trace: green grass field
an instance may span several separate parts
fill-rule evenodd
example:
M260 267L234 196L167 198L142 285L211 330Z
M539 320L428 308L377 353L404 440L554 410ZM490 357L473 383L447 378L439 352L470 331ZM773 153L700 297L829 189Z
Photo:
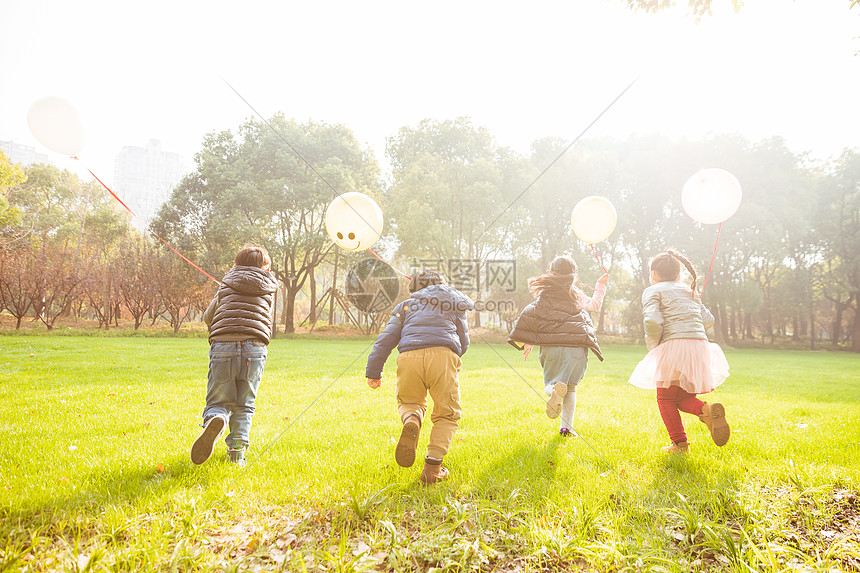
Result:
M689 455L667 458L658 449L668 443L652 392L636 389L625 382L645 347L605 345L605 363L593 357L579 390L575 426L582 438L558 438L557 423L545 417L537 356L525 364L515 349L474 340L461 373L463 420L446 461L451 479L425 489L417 485L421 464L405 470L394 464L393 451L399 431L394 394L394 360L390 358L381 390L368 390L362 374L372 340L273 340L257 404L248 468L240 470L226 462L223 443L205 466L192 466L187 452L196 435L204 397L208 346L205 339L1 336L0 349L0 571L852 571L860 567L860 354L726 350L733 374L709 399L725 403L733 437L723 449L713 446L703 424L687 414L684 419L692 444ZM419 446L419 457L426 446L426 427Z

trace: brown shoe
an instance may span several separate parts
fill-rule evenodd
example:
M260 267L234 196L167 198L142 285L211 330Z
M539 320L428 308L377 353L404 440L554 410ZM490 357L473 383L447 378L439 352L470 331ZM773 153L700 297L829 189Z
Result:
M204 423L204 428L202 432L192 445L190 453L191 461L197 465L202 464L210 458L214 450L215 444L228 422L221 416L213 416Z
M674 443L674 442L669 446L661 448L661 451L668 454L687 453L689 448L689 442L682 442Z
M703 407L703 411L699 418L708 428L714 442L717 446L723 446L729 441L730 435L730 428L725 418L725 410L723 405L719 403L709 404L705 403Z
M398 443L395 450L395 459L398 465L402 467L410 467L414 464L420 429L420 423L416 415L410 415L404 423Z
M437 459L427 457L425 460L425 464L421 475L420 480L423 485L429 485L435 483L448 477L449 471L442 464L442 459L436 460Z
M567 392L567 385L562 382L558 382L553 387L552 393L546 405L546 415L551 419L558 418L561 412L563 399Z

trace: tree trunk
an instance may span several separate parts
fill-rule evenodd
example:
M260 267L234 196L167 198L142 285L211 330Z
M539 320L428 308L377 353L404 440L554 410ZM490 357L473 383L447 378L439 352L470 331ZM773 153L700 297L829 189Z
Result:
M111 318L112 301L110 299L110 270L106 256L103 267L102 280L102 288L103 318L103 322L105 330L109 330L110 326Z
M310 307L310 311L309 320L312 325L316 324L317 319L316 304L317 297L316 296L316 283L315 274L313 270L309 272Z
M287 292L286 283L284 283L284 287L281 290L283 300L282 307L282 323L285 327L287 323L287 316L286 312L287 302Z
M842 335L842 327L843 313L845 309L844 305L837 303L835 305L835 314L832 326L832 346L837 347L841 341Z
M284 321L284 333L294 333L295 331L294 319L295 311L295 299L300 288L296 287L286 288L285 301L286 305ZM293 283L296 281L290 281Z
M720 345L725 345L727 342L727 323L725 309L722 303L718 302L715 306L715 317L714 332L715 342Z
M852 344L851 348L852 352L856 353L860 353L860 303L858 303L858 307L853 309L854 311L852 334Z
M334 308L335 300L334 293L336 288L337 282L338 260L339 250L335 250L335 254L334 267L332 281L329 301L328 324L330 325L334 324Z
M277 329L276 325L277 325L278 296L278 289L276 288L274 293L274 297L272 307L272 332L271 334L272 338L276 338Z
M800 323L797 313L792 318L792 341L798 341L800 337Z
M813 350L815 349L815 336L816 338L815 321L814 307L811 303L810 307L809 320L810 348Z

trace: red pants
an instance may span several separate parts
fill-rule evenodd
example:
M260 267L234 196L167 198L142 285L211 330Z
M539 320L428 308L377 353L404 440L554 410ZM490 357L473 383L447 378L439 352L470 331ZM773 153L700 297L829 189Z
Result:
M697 415L702 413L704 402L696 398L696 395L687 392L679 386L674 385L668 388L657 388L657 400L660 413L669 434L670 439L675 443L686 442L687 438L679 411Z

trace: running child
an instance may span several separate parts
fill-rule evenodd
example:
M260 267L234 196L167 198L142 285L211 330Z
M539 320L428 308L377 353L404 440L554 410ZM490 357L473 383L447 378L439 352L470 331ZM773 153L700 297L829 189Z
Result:
M465 312L474 308L474 303L459 291L445 284L440 274L432 270L423 270L411 279L409 285L410 297L396 306L384 331L379 335L369 356L366 369L367 384L372 388L380 388L383 367L393 348L398 346L396 394L400 418L403 426L395 452L395 460L401 467L411 467L414 463L419 435L426 413L428 391L434 403L431 419L433 424L420 482L426 485L434 483L448 476L450 471L441 464L457 429L461 413L458 373L462 365L461 357L469 347L468 327Z
M552 419L561 417L559 434L565 438L575 435L572 429L576 403L576 387L586 372L588 359L588 349L592 350L599 359L603 361L593 325L587 311L596 311L600 309L606 290L608 274L604 274L597 282L593 297L589 297L576 286L578 268L574 260L566 256L559 256L552 261L548 273L528 279L529 289L537 299L521 312L508 338L508 342L519 349L524 349L524 361L535 344L540 346L539 358L543 371L545 391L549 397L546 407L546 415Z
M667 453L681 453L689 451L689 443L679 412L686 412L697 416L708 428L716 446L724 446L730 438L730 428L726 420L724 406L719 403L708 404L698 399L695 395L709 393L726 380L729 374L729 366L721 347L708 341L707 330L714 325L714 317L703 304L697 291L697 275L689 260L674 250L669 250L654 257L650 262L651 284L643 293L642 298L646 343L649 351L634 370L628 382L635 386L646 389L656 389L658 407L672 444L661 449ZM680 267L682 263L692 277L692 285L680 281Z

